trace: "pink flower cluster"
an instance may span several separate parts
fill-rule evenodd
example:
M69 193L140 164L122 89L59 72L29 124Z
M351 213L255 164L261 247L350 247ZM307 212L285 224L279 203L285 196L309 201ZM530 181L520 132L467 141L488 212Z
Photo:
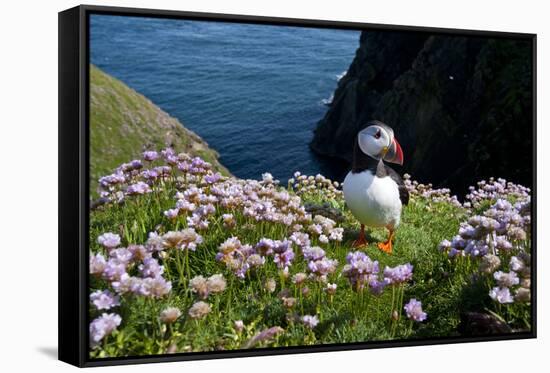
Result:
M503 179L485 181L479 182L477 189L471 186L467 204L479 209L485 208L481 214L472 216L465 222L461 224L457 235L450 240L443 240L438 247L451 258L466 256L479 259L479 271L482 276L490 276L489 281L496 285L489 290L489 297L499 304L521 303L530 301L530 262L531 202L529 188L508 182Z

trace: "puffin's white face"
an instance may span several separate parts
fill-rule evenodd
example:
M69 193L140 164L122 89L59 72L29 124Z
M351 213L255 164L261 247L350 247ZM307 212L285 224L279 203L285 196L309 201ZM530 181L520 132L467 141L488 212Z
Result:
M362 152L375 159L383 159L386 161L401 164L403 163L403 154L400 145L394 137L393 130L389 127L384 127L377 125L372 125L360 131L357 136L359 146Z

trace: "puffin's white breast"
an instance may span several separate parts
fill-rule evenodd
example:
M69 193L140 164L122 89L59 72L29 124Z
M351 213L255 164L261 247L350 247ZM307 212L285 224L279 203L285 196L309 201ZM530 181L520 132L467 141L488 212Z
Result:
M402 206L399 196L399 192L397 184L389 177L377 177L369 170L357 173L349 172L344 181L343 187L343 191L347 206L355 217L363 224L373 227L380 227L391 226L395 228L399 225Z

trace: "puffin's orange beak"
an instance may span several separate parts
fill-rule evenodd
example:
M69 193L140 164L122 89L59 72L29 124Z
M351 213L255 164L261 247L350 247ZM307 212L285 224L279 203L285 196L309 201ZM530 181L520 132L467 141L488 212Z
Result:
M385 161L402 165L404 160L403 152L401 147L398 141L394 138L393 137L392 143L389 148L384 158Z

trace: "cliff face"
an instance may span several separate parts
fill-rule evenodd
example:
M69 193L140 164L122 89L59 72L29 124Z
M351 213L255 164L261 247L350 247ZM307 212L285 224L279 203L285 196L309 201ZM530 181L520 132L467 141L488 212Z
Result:
M159 150L171 145L177 152L186 152L192 155L199 156L211 163L213 167L224 174L229 174L226 168L218 162L218 153L209 147L207 143L195 133L187 129L176 119L170 116L145 97L127 86L122 82L110 76L92 65L90 71L90 165L91 191L95 192L98 178L112 172L114 168L123 163L141 157L141 151L148 149Z
M353 139L361 123L377 118L393 127L405 154L405 163L401 171L411 173L417 179L440 186L447 186L460 193L476 181L491 176L499 176L530 186L532 170L532 95L531 91L532 65L530 42L495 39L437 35L416 33L363 31L359 48L346 76L340 81L331 106L324 118L318 124L310 147L317 153L326 156L351 161Z

